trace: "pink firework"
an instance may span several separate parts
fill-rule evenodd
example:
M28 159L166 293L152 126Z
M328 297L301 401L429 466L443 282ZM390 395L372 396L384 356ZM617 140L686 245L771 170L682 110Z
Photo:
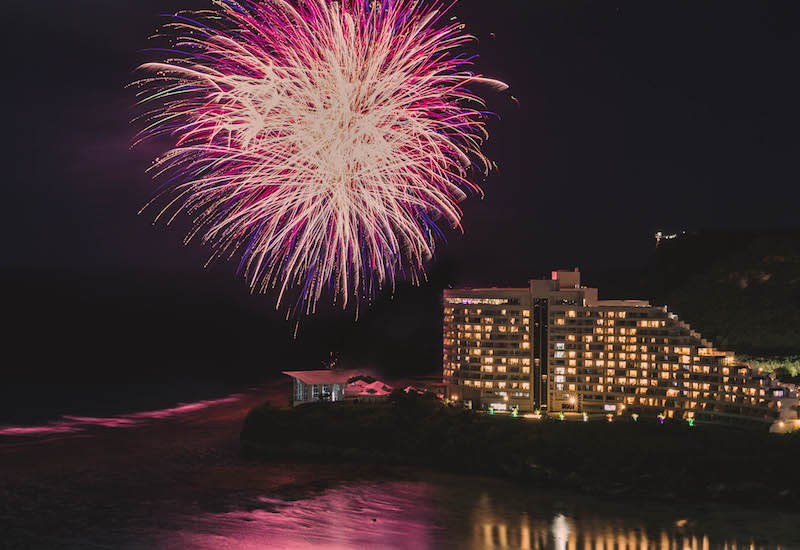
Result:
M301 312L310 313L326 290L346 308L349 297L370 296L402 275L418 283L441 231L436 222L443 220L460 230L462 213L457 204L469 193L481 192L469 179L475 171L487 172L491 164L479 150L485 138L483 101L469 89L478 83L505 90L505 84L470 73L462 48L472 37L463 33L463 25L444 17L449 6L407 0L349 1L306 0L294 5L282 0L248 1L216 0L213 10L174 15L161 34L171 39L167 60L141 65L148 76L136 82L146 111L141 139L168 135L175 143L151 168L172 198L158 216L189 213L195 224L186 241L198 235L215 249L212 257L241 255L241 265L254 292L278 287L278 304L294 289Z

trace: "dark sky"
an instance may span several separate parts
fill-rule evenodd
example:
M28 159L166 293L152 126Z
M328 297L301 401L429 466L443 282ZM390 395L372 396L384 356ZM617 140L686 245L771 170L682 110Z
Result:
M796 225L799 192L797 188L800 9L798 2L616 2L463 0L454 11L477 37L480 71L508 82L519 106L502 94L490 97L490 108L497 113L487 151L500 167L484 184L486 197L465 202L465 235L450 233L423 289L402 286L393 298L381 295L354 324L352 312L326 312L302 325L298 341L290 341L290 328L272 309L274 297L250 297L231 263L202 270L208 251L198 245L182 246L185 219L174 228L152 227L150 216L136 216L155 188L144 172L155 152L153 148L129 149L135 130L129 123L133 94L125 88L162 13L209 5L201 0L102 0L44 1L6 0L4 9L3 82L5 177L2 271L6 317L13 321L6 348L20 358L11 376L134 378L144 373L194 372L211 379L316 366L330 348L340 351L346 365L377 367L393 373L429 371L439 367L439 292L447 285L522 283L553 268L578 266L596 270L643 265L652 249L654 230L779 227Z

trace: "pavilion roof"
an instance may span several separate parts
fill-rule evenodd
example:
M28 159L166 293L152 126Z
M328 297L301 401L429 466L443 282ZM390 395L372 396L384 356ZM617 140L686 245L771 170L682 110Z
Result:
M349 379L364 374L358 370L344 369L322 369L320 370L294 371L285 371L282 373L297 379L307 384L317 385L322 384L345 384Z

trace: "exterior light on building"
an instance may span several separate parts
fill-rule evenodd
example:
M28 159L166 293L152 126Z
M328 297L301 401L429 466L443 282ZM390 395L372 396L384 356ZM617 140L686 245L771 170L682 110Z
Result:
M563 412L559 412L559 420L562 421L565 419L565 416Z
M696 420L692 417L693 418L688 418L687 420L689 427L694 427L695 421Z
M607 414L607 421L609 422L613 422L613 415L611 414Z
M488 412L490 415L494 415L494 407L489 407Z
M639 416L639 414L635 413L634 413L631 415L634 421L634 422L638 422Z
M583 415L583 420L584 422L588 422L588 413L584 412L583 412L582 417Z
M663 414L659 414L657 418L658 418L659 423L663 425L665 420L665 415Z

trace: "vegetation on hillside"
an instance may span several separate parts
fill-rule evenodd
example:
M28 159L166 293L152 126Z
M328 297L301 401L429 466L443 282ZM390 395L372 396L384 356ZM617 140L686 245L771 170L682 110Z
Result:
M720 348L751 356L768 368L785 367L796 376L800 367L800 230L764 233L710 232L684 235L661 242L645 271L644 285L653 303L666 305Z
M787 382L800 384L800 356L786 356L764 357L741 354L741 359L758 367L764 368L768 372L775 372L778 379Z

